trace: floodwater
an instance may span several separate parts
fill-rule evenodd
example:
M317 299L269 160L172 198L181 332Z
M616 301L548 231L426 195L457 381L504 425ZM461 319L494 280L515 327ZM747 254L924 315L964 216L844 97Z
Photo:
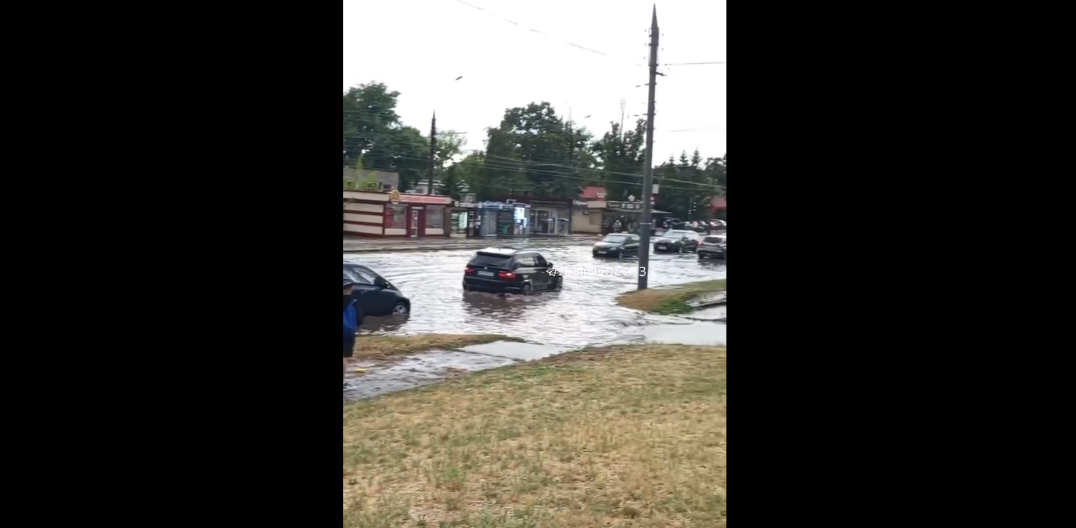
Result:
M592 258L591 244L569 245L559 244L548 248L531 243L527 249L537 249L565 275L561 292L543 292L528 296L462 292L463 271L476 250L345 254L344 259L365 264L384 276L412 300L412 314L405 317L367 317L362 328L392 334L437 333L467 333L500 334L525 339L528 343L502 342L466 347L459 350L432 350L381 364L377 362L358 363L349 368L348 379L352 388L344 392L343 403L435 383L461 374L530 361L589 346L643 343L726 345L725 304L706 307L687 315L663 316L642 313L615 305L618 294L636 289L637 259L613 260ZM650 255L649 287L726 278L725 262L709 260L699 261L694 254L677 255ZM699 301L722 302L723 294ZM361 376L354 372L355 366L366 370Z
M537 293L531 296L511 295L501 297L494 294L462 291L463 271L476 250L452 250L448 251L345 254L343 259L368 265L391 282L412 300L412 314L404 318L367 318L363 329L392 333L469 333L502 334L567 350L588 346L646 341L673 342L669 336L680 332L692 335L691 343L724 344L724 325L678 318L659 318L617 306L615 300L618 294L636 289L637 259L614 260L592 258L590 242L579 245L547 247L532 243L529 248L537 249L564 274L562 291ZM700 260L693 254L663 254L650 256L649 287L727 278L724 261ZM655 330L653 325L661 325L666 330Z

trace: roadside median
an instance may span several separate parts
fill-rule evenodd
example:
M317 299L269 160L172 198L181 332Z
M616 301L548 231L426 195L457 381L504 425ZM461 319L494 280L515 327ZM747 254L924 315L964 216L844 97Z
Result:
M722 279L674 285L627 292L618 296L617 302L620 306L652 313L666 315L690 313L698 308L707 301L716 302L723 300L726 290L726 280Z

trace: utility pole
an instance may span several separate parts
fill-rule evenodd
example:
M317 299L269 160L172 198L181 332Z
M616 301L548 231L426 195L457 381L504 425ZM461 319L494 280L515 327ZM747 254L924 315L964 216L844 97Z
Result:
M430 147L429 165L428 174L428 196L433 194L434 171L436 151L436 113L434 112L431 124Z
M651 214L651 201L653 186L653 145L655 110L655 91L658 61L659 32L655 5L653 9L652 23L650 31L650 45L648 107L646 135L645 165L642 196L643 202L643 209L642 220L640 224L641 234L639 257L639 265L638 290L647 289L649 273L648 265L650 248Z
M623 142L624 134L624 119L626 102L624 98L621 98L620 103L621 112L620 127L620 138Z
M575 206L574 202L578 193L579 182L577 178L577 172L575 167L574 152L575 135L574 126L569 117L568 126L568 134L569 138L568 151L568 160L573 180L564 186L569 195L567 198L571 201L569 202L568 231L570 235L572 228L572 219Z

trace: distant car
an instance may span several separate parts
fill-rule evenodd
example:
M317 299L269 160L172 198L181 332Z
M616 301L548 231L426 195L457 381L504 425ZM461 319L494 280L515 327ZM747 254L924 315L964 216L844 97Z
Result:
M539 253L535 251L510 248L487 248L476 253L465 269L462 286L464 291L482 291L496 293L517 293L528 295L537 291L559 290L562 286L563 277L554 271L553 263L548 261Z
M399 289L368 267L352 262L343 261L343 274L354 282L352 293L352 298L356 300L359 307L365 315L379 316L394 315L406 315L410 313L411 307L411 302Z
M726 237L723 235L713 235L704 237L696 252L700 260L707 258L726 259Z
M593 245L592 252L593 257L614 257L619 258L628 255L637 255L639 250L640 242L640 236L635 234L611 234L606 236L603 240Z
M696 251L699 245L701 238L697 232L686 230L670 230L665 232L662 236L655 240L654 245L654 249L655 253L670 252L682 253L692 251Z

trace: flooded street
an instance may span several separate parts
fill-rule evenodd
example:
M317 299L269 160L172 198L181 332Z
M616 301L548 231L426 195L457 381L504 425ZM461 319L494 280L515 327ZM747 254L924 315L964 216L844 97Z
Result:
M710 344L724 344L724 325L681 318L651 316L617 306L615 300L620 293L635 289L637 260L633 258L620 261L592 258L590 241L568 246L561 241L550 241L549 246L531 244L564 273L563 291L543 292L530 296L512 295L501 297L491 294L462 291L463 269L475 253L474 249L425 252L384 252L344 255L344 259L361 263L380 273L412 300L412 314L405 319L368 318L362 328L393 333L476 333L509 335L532 342L574 349L586 346L643 341L666 342L670 334L703 332L697 339ZM678 255L650 255L649 287L705 280L727 278L724 261L700 260L693 254ZM720 316L705 319L724 321L722 306Z

